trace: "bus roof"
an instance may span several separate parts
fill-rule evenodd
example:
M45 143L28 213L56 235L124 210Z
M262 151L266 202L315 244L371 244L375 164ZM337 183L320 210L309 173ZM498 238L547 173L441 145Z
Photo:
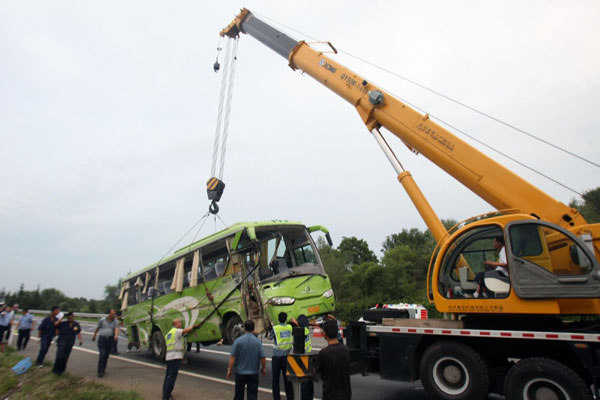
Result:
M128 280L169 262L217 240L230 236L247 228L254 228L274 226L306 226L301 222L297 221L279 220L271 220L267 221L243 222L236 223L222 230L183 247L177 250L171 255L138 271L129 274L123 278L124 281Z

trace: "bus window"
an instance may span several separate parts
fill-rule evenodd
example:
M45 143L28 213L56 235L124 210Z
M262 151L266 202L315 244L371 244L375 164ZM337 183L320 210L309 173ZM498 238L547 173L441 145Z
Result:
M316 264L317 262L316 257L312 248L313 247L309 244L304 245L304 246L294 249L295 260L297 265L301 265L307 263L311 263Z
M137 304L140 300L140 287L137 285L135 280L131 280L128 292L128 306L131 306Z
M170 289L174 278L175 268L175 263L174 261L160 267L158 287L159 295L160 296L172 293L174 290Z

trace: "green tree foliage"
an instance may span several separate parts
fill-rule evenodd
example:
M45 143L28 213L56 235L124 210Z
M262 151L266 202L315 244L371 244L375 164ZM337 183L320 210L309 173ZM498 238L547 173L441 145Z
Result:
M431 255L436 245L434 238L428 230L422 231L415 227L387 236L382 244L382 259L378 260L365 241L354 237L344 238L336 250L321 240L318 244L320 254L336 295L336 316L344 320L360 318L364 310L378 303L397 303L404 302L425 304L434 315L436 309L427 303L426 288L427 272ZM456 220L442 220L444 225L448 230L456 224Z
M25 290L24 284L21 284L18 291L14 293L7 293L6 298L6 304L19 304L20 309L26 308L33 309L48 310L52 307L56 306L65 311L100 313L108 312L110 308L120 309L120 301L118 301L120 282L116 285L105 285L105 298L101 300L87 299L82 297L74 298L69 297L57 289L51 288L40 290L39 287L31 291Z
M374 252L370 249L368 244L365 240L356 238L357 237L343 237L338 249L347 259L347 266L356 265L368 262L377 262L377 258Z
M589 223L600 223L600 186L598 188L584 192L583 195L583 200L573 199L568 205L577 209Z

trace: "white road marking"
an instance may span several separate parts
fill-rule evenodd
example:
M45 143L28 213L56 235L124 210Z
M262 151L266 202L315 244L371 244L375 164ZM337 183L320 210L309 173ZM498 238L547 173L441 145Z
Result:
M224 379L216 378L187 371L179 369L179 374L185 375L208 381L225 384L231 386L235 386L235 382ZM109 356L112 358L127 362L152 368L166 370L165 366L153 364L145 362L114 355ZM100 352L93 350L81 347L74 346L72 349L98 355ZM258 391L265 393L273 394L272 390L265 388L259 386ZM229 353L205 349L201 350L203 351L229 355ZM30 338L38 342L40 338ZM280 391L280 395L285 397L285 393ZM313 400L322 400L315 397ZM267 360L271 360L268 357Z
M230 381L225 379L216 378L187 371L179 369L179 374L181 374L205 380L225 384L231 386L235 386L235 382ZM124 357L111 355L110 357L116 359L132 363L157 369L165 370L166 367L159 365L144 362L130 359ZM82 351L93 354L99 354L99 352L94 350L78 347L73 347L73 349ZM258 390L261 392L266 393L272 394L272 390L265 388L259 386ZM229 355L228 353L209 350L202 350L205 351ZM280 392L281 396L285 396L285 392ZM318 398L314 398L314 400L322 400Z

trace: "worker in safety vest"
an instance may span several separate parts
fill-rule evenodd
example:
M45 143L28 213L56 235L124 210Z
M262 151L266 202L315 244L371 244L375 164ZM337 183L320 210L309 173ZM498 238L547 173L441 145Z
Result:
M196 325L182 330L182 323L180 319L176 319L172 321L173 328L165 335L166 353L165 359L166 361L166 373L163 385L163 391L162 400L168 400L172 398L171 394L173 390L180 366L183 358L184 350L184 335L185 335L197 327Z
M286 396L287 399L293 399L293 389L292 382L288 380L286 375L287 367L287 355L293 346L292 326L286 323L287 319L287 313L281 312L278 316L279 325L274 325L269 335L269 339L274 339L274 346L272 360L272 391L274 400L280 400L280 382L279 380L280 374L283 374L283 378Z
M308 328L309 324L308 318L303 314L301 314L296 321L295 317L291 319L291 323L299 327L304 328L305 332L305 354L311 353L312 349L312 342L310 336L310 332ZM314 384L312 380L306 380L301 382L301 400L312 400L314 396Z

